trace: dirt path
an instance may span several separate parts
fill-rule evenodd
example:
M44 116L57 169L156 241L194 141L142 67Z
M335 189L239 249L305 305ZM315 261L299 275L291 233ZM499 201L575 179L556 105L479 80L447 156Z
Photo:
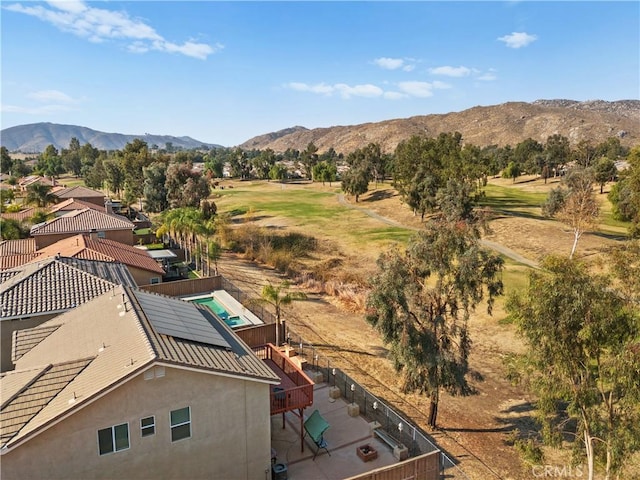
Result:
M517 351L519 345L512 332L507 332L491 317L479 314L470 324L474 341L470 362L474 369L473 385L479 393L469 397L451 397L445 394L441 400L438 423L445 428L430 433L438 445L451 457L460 463L456 478L485 479L520 479L531 478L522 472L518 455L505 441L511 429L525 427L528 420L528 400L522 392L507 383L501 361L503 351ZM396 375L386 355L387 351L376 332L366 323L362 315L346 312L330 297L308 291L308 299L294 303L285 313L289 327L295 335L299 335L314 346L321 357L326 358L362 383L370 391L391 404L397 411L402 411L426 431L426 415L429 401L423 396L401 394ZM255 264L229 254L223 256L219 264L220 273L246 292L250 292L257 297L265 281L277 282L283 277L270 268Z
M509 248L494 241L485 239L481 239L481 243L487 247L521 264L534 268L538 268L538 263L525 257ZM383 216L369 209L357 206L346 200L344 194L338 194L338 201L340 204L349 208L358 209L367 215L380 221L388 225L401 228L406 228L417 231L420 227L409 226Z

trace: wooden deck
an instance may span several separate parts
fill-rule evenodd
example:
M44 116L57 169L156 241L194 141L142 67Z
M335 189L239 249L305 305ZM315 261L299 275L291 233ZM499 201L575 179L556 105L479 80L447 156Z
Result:
M280 378L282 382L278 385L273 387L270 395L271 415L296 410L302 415L303 409L313 404L313 387L314 383L291 359L272 344L270 344L254 347L253 350Z

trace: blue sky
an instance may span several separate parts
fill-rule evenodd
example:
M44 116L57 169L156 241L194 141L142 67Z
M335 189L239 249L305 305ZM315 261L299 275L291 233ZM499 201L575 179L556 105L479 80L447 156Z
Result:
M310 128L357 124L411 116L462 111L473 106L556 98L618 100L640 98L640 2L613 2L485 2L339 2L106 1L102 2L62 1L42 2L1 0L2 127L41 122L81 125L101 131L134 134L187 135L204 142L233 146L258 135L297 125Z

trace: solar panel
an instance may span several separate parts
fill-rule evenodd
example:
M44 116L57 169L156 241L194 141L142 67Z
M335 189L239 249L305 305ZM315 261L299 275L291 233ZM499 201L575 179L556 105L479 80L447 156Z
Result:
M195 305L178 299L170 298L136 290L135 295L151 324L158 333L178 338L230 349L230 345Z

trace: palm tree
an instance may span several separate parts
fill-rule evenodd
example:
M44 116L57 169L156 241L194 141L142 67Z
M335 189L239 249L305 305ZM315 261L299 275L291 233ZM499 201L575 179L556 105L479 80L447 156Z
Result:
M55 203L56 198L51 192L51 186L46 184L38 183L33 183L27 187L27 193L25 201L28 204L34 204L39 207L45 207L51 203Z
M283 280L278 286L274 286L269 282L262 288L260 301L267 303L273 306L275 310L276 322L276 346L279 346L280 335L279 334L279 328L282 323L281 319L282 307L290 304L295 300L301 300L306 298L306 295L302 292L293 292L289 291L290 284L287 280Z

